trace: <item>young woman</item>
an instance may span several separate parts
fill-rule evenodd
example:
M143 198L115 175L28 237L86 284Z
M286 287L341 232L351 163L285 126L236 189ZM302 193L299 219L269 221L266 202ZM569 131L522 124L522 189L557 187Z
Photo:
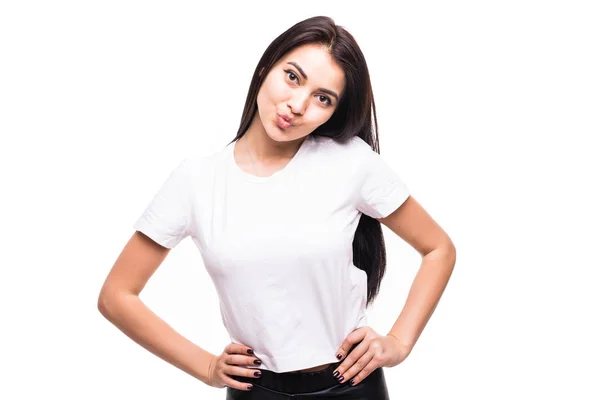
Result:
M100 293L99 308L107 318L143 347L214 388L227 387L227 399L285 399L290 398L389 399L382 367L395 367L408 356L443 292L455 263L455 250L451 240L409 193L405 184L379 155L375 107L366 60L351 34L327 17L313 17L298 23L272 41L259 61L251 82L238 133L224 149L210 156L189 156L177 166L134 225L136 231L119 256ZM213 355L188 341L143 305L137 296L171 249L187 236L191 236L218 291L222 319L232 341L220 355ZM382 222L424 257L404 309L388 334L380 335L367 325L365 310L376 296L387 265Z

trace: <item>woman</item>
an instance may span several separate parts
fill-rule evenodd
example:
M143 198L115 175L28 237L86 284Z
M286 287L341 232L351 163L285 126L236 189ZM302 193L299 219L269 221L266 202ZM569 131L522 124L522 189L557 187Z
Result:
M108 319L145 348L212 387L227 388L227 399L285 399L290 398L389 399L382 367L396 366L408 356L443 292L454 265L455 251L451 240L411 196L405 184L379 155L375 108L366 61L351 34L327 17L313 17L295 24L271 43L258 63L250 87L237 136L224 149L208 157L192 156L179 163L134 225L135 231L107 278L99 298L99 309ZM213 355L186 340L144 306L137 295L171 249L187 236L191 236L217 289L223 322L232 340L221 355ZM404 309L388 334L381 336L366 324L365 307L374 300L385 271L386 257L381 222L421 253L423 262ZM371 109L376 123L372 127Z

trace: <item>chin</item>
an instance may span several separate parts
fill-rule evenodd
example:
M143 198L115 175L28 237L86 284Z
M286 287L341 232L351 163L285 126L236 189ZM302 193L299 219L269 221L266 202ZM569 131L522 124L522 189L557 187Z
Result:
M288 142L297 141L303 139L304 137L302 134L301 136L295 135L290 135L285 132L281 133L281 131L277 137L270 136L274 141L283 142Z
M293 137L296 135L292 134L289 130L282 130L275 124L274 123L272 127L270 130L266 130L267 134L271 139L275 141L284 142L291 141L299 139L300 138Z
M287 141L287 139L283 134L283 133L278 131L278 127L274 126L271 130L267 129L265 130L267 135L271 140L276 141L276 142Z

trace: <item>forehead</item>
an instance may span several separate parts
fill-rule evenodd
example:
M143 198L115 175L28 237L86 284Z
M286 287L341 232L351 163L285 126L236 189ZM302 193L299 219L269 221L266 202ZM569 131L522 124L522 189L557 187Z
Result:
M334 61L323 45L312 44L298 47L294 49L281 58L281 60L277 63L281 66L292 67L288 62L294 62L298 64L306 74L308 78L308 84L334 90L339 93L343 92L344 84L344 72Z

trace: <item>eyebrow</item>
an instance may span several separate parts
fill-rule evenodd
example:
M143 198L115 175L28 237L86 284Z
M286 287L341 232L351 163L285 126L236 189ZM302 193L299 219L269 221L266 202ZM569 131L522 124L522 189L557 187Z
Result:
M290 64L297 68L305 80L309 80L306 74L303 70L296 62L290 61L291 62L287 62L287 64ZM333 91L328 89L323 88L319 88L318 90L331 95L331 96L335 97L337 102L339 102L339 98L337 94Z

